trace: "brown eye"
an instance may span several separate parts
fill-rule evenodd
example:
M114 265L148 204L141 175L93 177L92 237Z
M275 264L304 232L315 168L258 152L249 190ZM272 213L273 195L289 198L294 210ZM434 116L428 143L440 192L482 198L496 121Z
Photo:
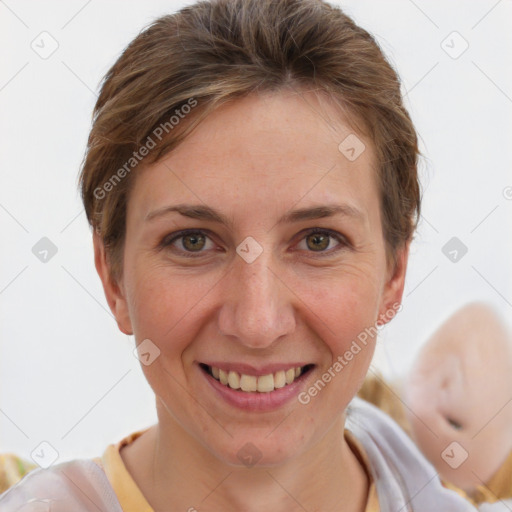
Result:
M331 236L327 234L319 233L314 233L307 236L308 246L311 249L315 251L322 251L326 249L329 245Z
M199 233L195 233L193 234L189 234L181 237L182 241L183 248L187 250L194 251L200 251L204 247L206 238L205 236Z
M447 422L456 430L462 430L462 425L454 420L450 418L446 418Z
M313 228L304 234L300 244L303 245L300 249L310 253L318 253L318 256L328 256L340 250L350 248L350 244L344 236L339 233L325 229Z
M203 232L198 230L188 231L187 230L171 234L163 238L159 245L160 249L165 249L171 251L179 256L190 257L196 257L205 256L209 249L213 249L214 245L215 245L209 236Z

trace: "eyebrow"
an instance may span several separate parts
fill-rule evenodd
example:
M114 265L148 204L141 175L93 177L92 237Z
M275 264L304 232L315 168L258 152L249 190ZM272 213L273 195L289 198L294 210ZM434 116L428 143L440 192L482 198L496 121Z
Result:
M298 209L288 212L279 219L277 224L290 223L318 219L340 215L352 218L359 221L364 221L364 214L359 209L347 204L329 204L314 207ZM167 206L157 209L148 213L145 218L146 223L171 213L176 212L186 217L194 219L216 222L229 227L232 223L225 215L208 206L203 205L177 204L178 205Z

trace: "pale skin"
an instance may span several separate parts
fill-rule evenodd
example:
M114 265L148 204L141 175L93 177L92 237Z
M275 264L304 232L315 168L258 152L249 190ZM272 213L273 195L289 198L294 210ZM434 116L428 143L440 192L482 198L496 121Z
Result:
M148 338L162 351L151 365L141 367L156 396L158 423L120 453L130 473L155 511L195 509L199 511L329 511L362 512L366 506L369 484L365 471L343 437L345 409L361 385L370 364L376 340L371 338L366 346L308 405L295 399L274 411L245 411L227 403L211 390L198 363L208 360L246 363L255 366L296 362L315 364L300 390L310 388L367 326L372 326L402 297L409 245L398 249L395 265L386 255L372 142L361 137L367 148L355 161L350 161L337 149L340 142L353 130L331 103L311 92L280 91L247 97L228 104L211 114L181 145L157 163L139 171L128 202L123 274L117 283L109 278L109 269L100 237L94 235L95 261L109 305L123 334L134 334L138 344ZM189 218L173 212L145 220L149 213L164 207L184 203L211 207L226 216L230 224ZM328 205L344 205L344 214L278 224L278 219L293 210ZM236 247L250 235L264 250L250 265L236 253ZM185 229L206 230L204 242L180 238L164 248L156 249L164 237ZM244 466L236 454L249 442L256 446L262 458L251 468ZM342 238L328 237L324 245L305 231L312 228L329 229Z
M512 337L503 321L494 309L484 303L475 302L467 305L457 311L442 324L425 343L407 377L404 397L409 406L406 410L411 426L413 438L444 479L472 494L476 488L489 480L512 451L512 405L511 401L512 377ZM443 459L442 455L453 442L459 443L455 448L447 451L448 459ZM452 466L445 461L452 457Z

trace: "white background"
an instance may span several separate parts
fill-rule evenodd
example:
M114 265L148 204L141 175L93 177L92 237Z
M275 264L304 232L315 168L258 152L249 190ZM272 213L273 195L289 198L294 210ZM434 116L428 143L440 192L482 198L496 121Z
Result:
M0 262L0 452L13 452L28 458L41 441L47 441L59 452L59 460L100 455L108 444L155 422L154 400L132 351L135 341L119 332L107 305L93 263L91 236L77 191L77 179L99 82L126 44L149 22L186 4L178 1L48 1L6 0L0 2L1 65L0 69L1 147L0 227L2 236ZM475 299L490 302L510 324L512 316L512 199L512 157L512 2L508 0L450 1L352 1L340 3L355 21L374 34L402 78L406 101L422 141L423 218L413 246L402 312L383 330L374 363L389 379L402 375L426 338L445 317L464 304ZM445 52L440 44L455 30L470 44L467 50L455 60ZM30 45L45 30L58 42L58 49L47 59L40 58ZM442 253L442 246L455 235L469 248L467 254L455 264ZM35 257L31 248L44 236L56 245L58 252L45 264ZM461 49L462 39L452 35L446 40L454 52Z

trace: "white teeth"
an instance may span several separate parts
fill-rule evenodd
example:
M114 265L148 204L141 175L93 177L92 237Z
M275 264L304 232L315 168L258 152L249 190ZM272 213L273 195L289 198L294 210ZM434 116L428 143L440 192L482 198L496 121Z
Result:
M221 369L219 369L219 378L220 382L224 385L227 385L228 383L228 374L224 371Z
M292 369L288 369L285 373L285 376L286 384L290 384L294 381L295 377L295 370L294 368L290 368Z
M240 374L234 371L227 372L221 369L214 367L210 367L212 376L224 385L228 386L233 389L248 392L254 392L267 393L283 387L290 384L302 374L302 367L290 368L287 370L279 370L273 374L269 374L257 377L252 375Z
M229 386L233 389L239 389L240 387L240 378L239 374L233 371L230 371L228 375L228 382Z
M240 386L243 391L249 392L253 392L257 390L257 377L243 374L240 378Z
M277 372L274 375L274 387L277 389L284 387L286 383L285 371L282 370Z
M257 388L258 392L270 392L274 390L274 376L273 374L269 374L267 375L258 377Z

